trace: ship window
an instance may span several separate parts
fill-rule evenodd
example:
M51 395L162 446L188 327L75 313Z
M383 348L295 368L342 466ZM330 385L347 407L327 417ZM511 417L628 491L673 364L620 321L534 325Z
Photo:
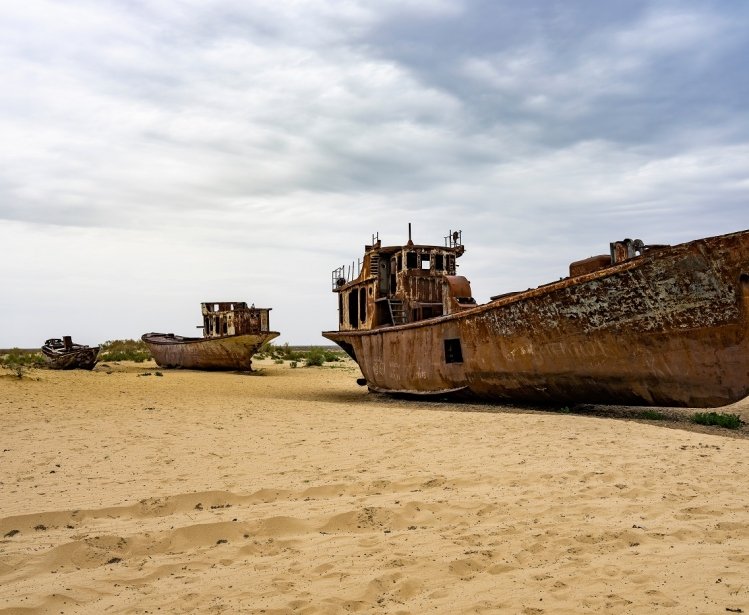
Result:
M402 258L402 254L398 254L397 259L397 270L400 271L401 271L403 267L401 266L403 265Z
M442 271L444 268L444 262L443 255L441 254L436 254L435 257L435 270L438 271Z
M228 322L225 320L223 320L223 334L228 334Z
M421 256L421 269L424 270L429 270L430 268L430 254L428 253L422 253Z
M415 269L417 266L417 252L406 252L406 265L407 269Z
M214 311L217 312L219 311L219 304L214 304Z
M454 255L447 255L447 270L448 274L453 275L455 274L455 259Z
M361 322L364 323L366 319L367 306L366 291L365 287L360 289L359 306L359 317Z
M463 363L461 344L459 337L454 339L444 339L445 355L445 363Z
M348 319L349 325L353 328L357 328L358 322L358 289L354 289L349 293L348 300Z
M338 296L338 300L339 322L339 326L344 323L343 322L343 295L339 291Z

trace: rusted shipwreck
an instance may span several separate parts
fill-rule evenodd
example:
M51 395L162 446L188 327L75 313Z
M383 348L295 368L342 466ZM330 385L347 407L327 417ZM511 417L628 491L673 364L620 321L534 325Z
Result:
M46 366L51 369L69 370L76 369L92 370L97 363L100 347L73 343L71 336L63 336L63 338L51 338L47 340L41 348L42 353Z
M263 344L277 337L279 333L269 329L269 313L272 308L257 308L252 304L249 308L245 302L205 302L201 304L203 324L197 326L203 330L203 337L186 337L169 333L145 333L141 338L147 345L158 366L169 368L181 368L201 370L225 370L252 371L252 357Z
M568 277L534 289L492 297L488 303L476 305L468 279L456 274L456 260L465 252L460 232L449 234L444 246L407 244L385 248L378 239L367 247L357 275L340 267L333 272L333 290L338 296L339 330L322 333L358 362L369 390L395 394L436 395L454 394L503 401L564 404L583 403L716 407L737 401L749 395L749 230L672 246L650 245L627 239L610 244L610 253L572 263Z

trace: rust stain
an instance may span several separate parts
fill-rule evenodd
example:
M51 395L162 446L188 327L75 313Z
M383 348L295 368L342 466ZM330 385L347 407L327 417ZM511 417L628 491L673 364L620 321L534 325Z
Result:
M749 285L749 230L674 246L652 245L629 239L610 243L610 253L571 263L568 278L530 290L495 296L488 304L476 305L467 278L455 274L456 259L465 253L460 232L448 234L444 246L407 244L387 247L374 237L359 265L333 271L333 291L338 295L339 330L322 333L356 359L370 389L392 393L437 394L459 391L466 395L492 399L556 403L616 403L708 407L729 404L749 395L749 340L747 333Z
M157 364L162 367L210 370L228 370L251 371L251 358L263 344L278 336L278 332L270 331L269 313L272 308L257 308L252 304L249 308L245 302L205 302L200 305L204 323L197 326L203 330L203 337L187 337L170 333L147 333L140 338L147 344Z
M63 336L63 338L53 338L46 340L41 349L46 366L51 369L58 369L62 370L79 369L92 370L96 365L100 348L99 346L92 347L87 345L77 344L73 342L71 336Z

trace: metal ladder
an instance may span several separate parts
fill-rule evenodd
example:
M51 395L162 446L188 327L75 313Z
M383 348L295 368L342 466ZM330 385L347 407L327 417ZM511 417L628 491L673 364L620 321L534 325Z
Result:
M391 320L394 325L404 324L407 322L406 311L401 300L389 299L388 304Z
M379 267L380 257L379 253L375 253L370 256L370 275L379 276Z

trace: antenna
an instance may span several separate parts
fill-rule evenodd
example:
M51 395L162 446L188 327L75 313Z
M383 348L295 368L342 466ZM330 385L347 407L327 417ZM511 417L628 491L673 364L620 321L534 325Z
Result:
M412 238L411 235L411 224L409 221L408 226L408 239L410 243Z

